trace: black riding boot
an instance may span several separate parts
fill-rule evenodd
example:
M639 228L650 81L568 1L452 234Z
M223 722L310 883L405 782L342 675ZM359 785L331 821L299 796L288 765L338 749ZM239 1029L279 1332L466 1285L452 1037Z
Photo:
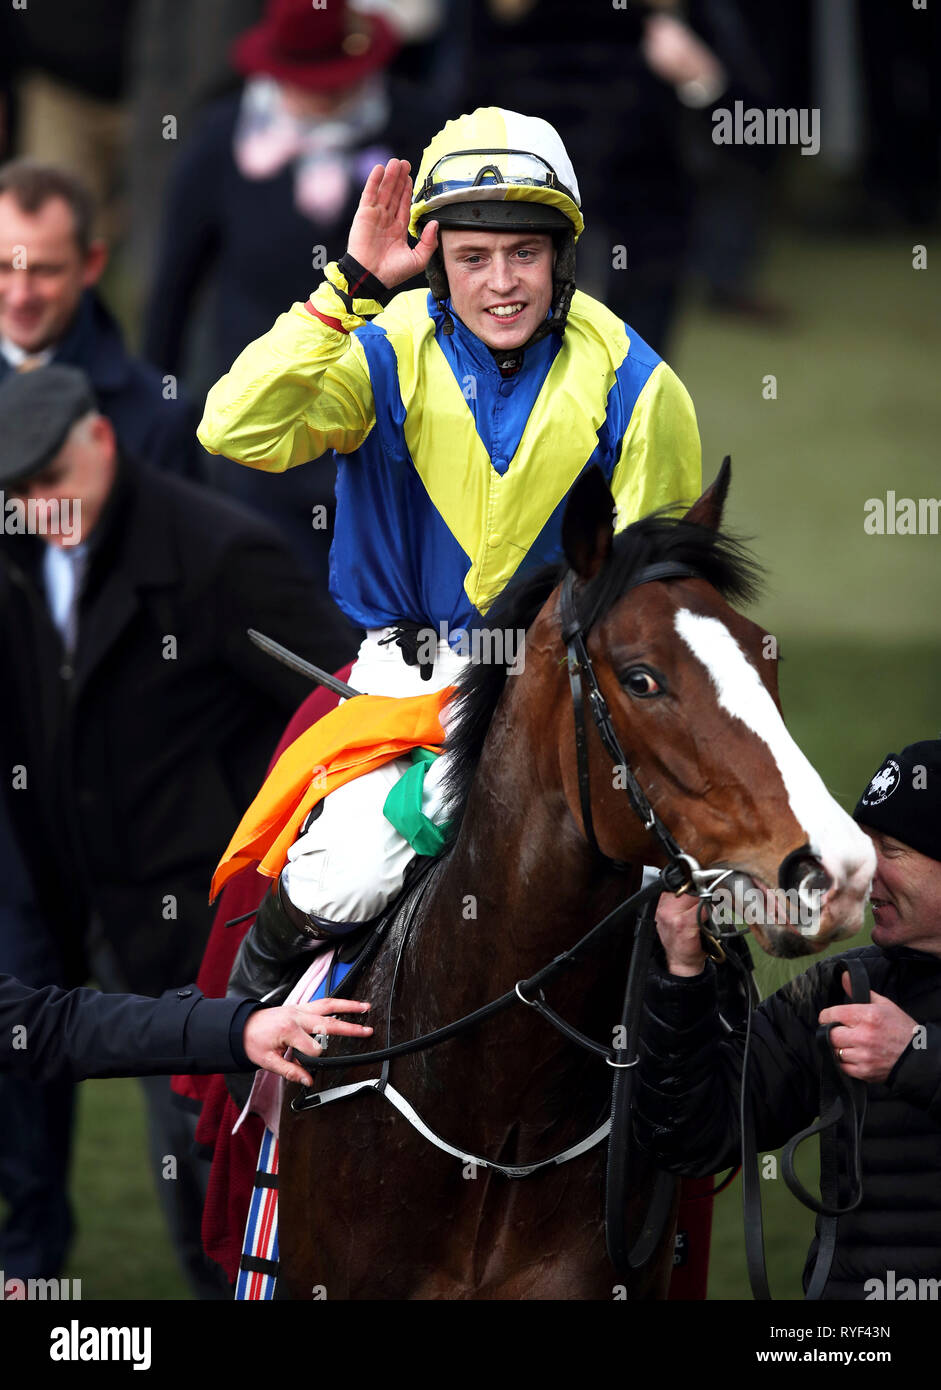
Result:
M304 916L291 906L282 891L280 880L266 895L255 917L255 921L240 945L228 982L227 995L261 999L274 1003L282 1002L309 965L312 952L325 943L302 924ZM226 1076L226 1084L232 1098L241 1109L246 1102L253 1078L251 1074L237 1073Z
M278 884L269 891L258 910L253 924L241 943L229 979L226 996L239 996L260 999L284 997L298 980L309 962L311 952L323 943L324 938L317 936L304 923L304 917L289 902L283 892L279 877Z

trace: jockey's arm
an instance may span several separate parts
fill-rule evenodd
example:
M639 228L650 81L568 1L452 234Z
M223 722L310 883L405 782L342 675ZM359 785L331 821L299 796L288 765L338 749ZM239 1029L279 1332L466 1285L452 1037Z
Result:
M373 394L365 355L353 332L383 309L380 300L350 295L358 280L357 263L347 258L327 266L324 280L306 304L297 303L277 319L271 330L245 348L228 372L210 390L197 434L206 449L262 471L281 472L316 458L332 448L347 454L362 445L374 423ZM383 290L370 276L360 293Z
M701 447L697 422L691 398L680 380L665 362L661 362L650 375L636 401L623 437L620 456L612 477L611 488L617 507L617 531L660 507L682 504L684 510L698 498L702 490Z

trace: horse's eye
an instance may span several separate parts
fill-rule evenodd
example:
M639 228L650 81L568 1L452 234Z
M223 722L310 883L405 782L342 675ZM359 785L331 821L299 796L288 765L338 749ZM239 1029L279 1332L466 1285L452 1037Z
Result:
M634 668L626 673L622 678L622 684L629 693L638 698L648 698L662 693L662 687L649 671L644 668Z

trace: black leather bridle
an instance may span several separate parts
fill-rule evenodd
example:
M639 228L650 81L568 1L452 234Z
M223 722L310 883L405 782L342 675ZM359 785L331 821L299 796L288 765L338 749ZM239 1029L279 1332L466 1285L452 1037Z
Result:
M593 821L585 713L586 703L603 745L622 780L632 811L659 845L667 861L661 875L667 888L676 895L687 893L700 897L700 925L705 953L718 964L726 958L707 907L717 886L734 872L733 868L702 869L693 856L681 849L674 836L655 811L640 784L617 735L611 714L587 650L587 627L578 610L574 572L569 569L561 586L559 606L563 641L565 645L573 709L578 788L581 815L586 839L596 855L617 871L627 872L635 866L607 855L597 843ZM642 567L625 587L623 593L651 582L704 578L692 566L673 561L661 561Z

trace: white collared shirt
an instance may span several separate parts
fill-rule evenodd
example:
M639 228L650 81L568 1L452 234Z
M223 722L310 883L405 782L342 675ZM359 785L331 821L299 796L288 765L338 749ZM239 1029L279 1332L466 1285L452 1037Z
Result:
M49 347L39 352L33 353L26 351L7 337L0 335L0 351L7 362L14 370L18 370L25 360L29 359L32 365L39 366L47 365L51 361L54 354L54 347Z
M43 573L47 601L52 619L61 636L67 652L72 653L76 645L78 622L78 600L87 557L88 546L84 543L65 547L46 543L43 558Z

